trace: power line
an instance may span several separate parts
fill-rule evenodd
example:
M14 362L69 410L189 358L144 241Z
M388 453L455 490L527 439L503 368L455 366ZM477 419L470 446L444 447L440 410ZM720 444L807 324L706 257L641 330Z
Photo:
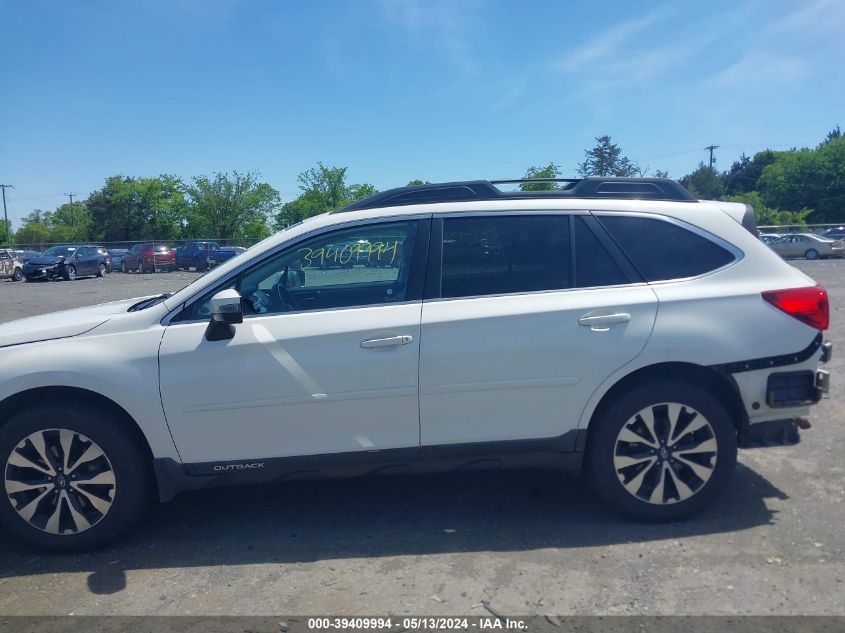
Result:
M1 184L0 188L2 188L2 196L5 222L6 236L7 248L11 245L10 239L11 239L10 233L10 229L7 211L6 204L6 199L5 192L6 188L15 188L11 185Z

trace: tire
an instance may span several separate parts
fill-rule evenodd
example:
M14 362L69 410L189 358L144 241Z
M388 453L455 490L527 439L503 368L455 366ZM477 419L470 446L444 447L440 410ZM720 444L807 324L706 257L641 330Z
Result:
M125 261L122 261L121 264L121 272L124 273L128 273L130 272L128 266Z
M146 267L143 261L144 260L139 260L137 271L138 272L143 274L149 272Z
M15 268L13 274L11 278L13 282L18 282L22 280L23 278L22 268Z
M606 409L590 434L587 456L588 474L598 495L607 505L625 515L644 521L674 521L699 513L714 502L728 485L736 465L737 437L732 418L722 404L706 390L684 382L665 382L640 386L620 397ZM681 434L673 437L677 422L684 424ZM674 418L666 429L666 418ZM643 432L644 427L657 430ZM656 441L668 436L668 441Z
M65 268L62 273L62 277L67 281L74 281L76 278L76 270L74 266L70 265Z
M153 497L153 480L149 456L136 439L107 410L81 403L60 404L38 404L15 414L0 429L0 465L3 475L3 493L0 497L0 525L23 542L38 548L55 552L79 552L99 547L115 537L137 522ZM47 459L40 468L24 468L20 466L39 453ZM71 460L65 465L63 445L70 447ZM102 483L85 486L81 480L93 478ZM37 451L34 447L42 442L47 451Z
M196 272L203 272L207 271L208 267L208 262L202 263L199 259L195 261L194 266Z
M103 263L99 264L97 276L102 278L103 276L104 278L107 273L107 269L106 264Z
M815 249L808 249L804 254L805 259L810 260L815 260L819 258L819 254L817 250Z

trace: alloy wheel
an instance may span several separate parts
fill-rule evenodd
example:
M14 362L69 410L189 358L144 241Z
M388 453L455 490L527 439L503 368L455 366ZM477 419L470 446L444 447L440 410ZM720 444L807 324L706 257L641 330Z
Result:
M690 498L703 488L713 475L717 459L718 447L714 430L710 422L697 410L679 403L670 402L652 405L640 410L623 425L617 436L613 458L613 467L621 484L627 492L641 501L658 505L677 503Z
M51 428L31 433L16 446L7 459L4 472L5 490L14 509L21 518L35 528L51 534L76 534L89 529L101 521L111 509L115 499L116 481L112 465L103 450L91 439L80 433L66 429Z

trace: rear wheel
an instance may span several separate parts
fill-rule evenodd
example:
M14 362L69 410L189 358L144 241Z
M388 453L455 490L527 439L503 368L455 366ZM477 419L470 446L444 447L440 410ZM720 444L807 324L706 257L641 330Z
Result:
M3 468L5 498L0 499L0 524L20 539L33 546L57 552L82 551L100 546L136 522L152 497L152 483L148 457L131 434L106 411L94 407L44 404L19 412L0 428L0 464Z
M103 277L105 276L107 272L107 268L105 264L101 263L102 264L99 264L97 276L99 277Z
M818 251L814 249L807 249L809 250L805 251L804 255L807 260L814 260L818 259L819 255Z
M736 432L731 416L715 397L701 388L685 383L662 383L639 387L621 397L607 409L591 434L588 456L589 473L597 493L611 507L625 514L642 520L669 521L691 516L709 506L727 487L735 467L737 450Z

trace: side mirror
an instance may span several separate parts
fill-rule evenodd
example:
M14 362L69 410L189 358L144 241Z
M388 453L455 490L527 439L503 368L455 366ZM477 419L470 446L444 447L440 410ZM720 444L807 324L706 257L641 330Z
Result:
M234 289L226 289L215 294L210 301L210 309L213 321L226 324L237 324L243 322L243 318L241 300L240 294Z
M243 319L240 293L233 289L226 289L215 294L210 301L211 320L206 331L205 340L212 341L228 340L234 338L235 332L234 324L242 323Z

